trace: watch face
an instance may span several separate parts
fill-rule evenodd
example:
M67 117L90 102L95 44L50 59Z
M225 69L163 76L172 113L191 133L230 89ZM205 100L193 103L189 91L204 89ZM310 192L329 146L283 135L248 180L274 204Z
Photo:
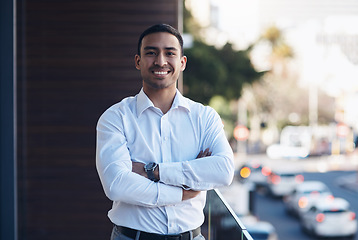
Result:
M151 162L145 165L145 167L146 170L153 170L153 168L157 165L155 164L157 163Z

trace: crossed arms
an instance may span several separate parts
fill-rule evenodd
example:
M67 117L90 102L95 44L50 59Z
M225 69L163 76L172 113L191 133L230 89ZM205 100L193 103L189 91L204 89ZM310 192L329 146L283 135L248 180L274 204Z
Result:
M148 176L144 169L144 166L145 164L138 162L132 162L132 172L136 173L144 177L148 178ZM183 188L182 191L182 201L187 200L195 197L201 192L189 189L188 190ZM209 156L211 156L211 151L210 153L209 148L208 148L203 151L201 150L198 155L197 158L201 158ZM160 166L157 166L154 171L155 178L160 180L159 167Z
M106 195L110 200L123 202L134 205L149 207L165 206L178 203L195 197L203 191L230 184L234 173L232 149L228 143L219 116L215 115L207 125L205 129L193 125L194 132L189 131L184 143L181 138L172 138L170 148L165 149L166 155L160 151L161 146L152 142L150 146L145 141L156 133L150 131L145 139L142 134L143 129L132 123L137 120L134 115L132 120L131 115L127 113L125 121L120 118L116 111L107 111L100 120L97 126L97 138L96 161L97 170ZM160 182L154 182L148 179L143 167L145 163L150 161L159 162L155 173ZM167 161L155 161L162 158L173 158ZM187 128L198 122L187 122ZM208 149L200 151L201 145ZM202 133L203 138L198 139Z

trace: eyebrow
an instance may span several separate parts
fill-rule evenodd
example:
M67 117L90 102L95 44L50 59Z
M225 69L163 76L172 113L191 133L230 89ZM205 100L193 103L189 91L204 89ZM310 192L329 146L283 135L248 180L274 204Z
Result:
M147 46L143 48L145 49L143 50L157 50L160 48L151 46ZM164 48L165 50L178 51L178 49L174 47L168 47Z

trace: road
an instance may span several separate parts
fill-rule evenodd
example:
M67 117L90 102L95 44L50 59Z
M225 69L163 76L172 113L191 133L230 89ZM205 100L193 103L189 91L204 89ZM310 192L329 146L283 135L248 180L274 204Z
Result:
M334 196L343 198L350 202L352 210L358 214L358 181L349 188L346 183L342 188L344 180L350 179L349 184L358 177L354 170L358 168L358 154L353 156L328 156L295 160L290 160L284 159L276 160L268 159L265 155L255 156L245 156L245 161L257 162L267 166L273 169L276 167L288 166L302 171L306 180L319 180L325 183L331 190ZM255 191L254 198L254 213L260 220L270 222L275 227L280 240L310 240L315 239L302 232L298 219L286 213L282 199L269 197L264 191ZM241 212L243 208L245 209L245 197L242 191L243 186L236 181L230 187L221 189L225 198L236 212ZM242 158L239 157L242 165ZM354 240L358 240L358 236Z
M303 233L300 227L299 222L295 217L291 216L286 213L282 199L273 198L262 192L256 192L255 199L255 215L259 217L260 220L267 221L273 224L278 234L279 239L297 240L314 239ZM358 192L353 191L339 186L339 182L342 177L356 174L352 171L331 171L333 172L320 173L314 172L304 173L305 180L318 180L326 183L336 197L341 197L350 202L352 210L358 213ZM358 240L358 236L354 239Z

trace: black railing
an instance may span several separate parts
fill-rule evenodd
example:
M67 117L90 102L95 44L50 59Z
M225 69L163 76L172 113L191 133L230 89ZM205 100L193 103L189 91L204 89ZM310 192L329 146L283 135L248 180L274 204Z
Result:
M214 189L207 192L207 198L206 205L204 210L205 216L205 221L202 227L202 233L207 240L253 240L253 239L245 227L232 209L229 205L225 200L219 190Z

